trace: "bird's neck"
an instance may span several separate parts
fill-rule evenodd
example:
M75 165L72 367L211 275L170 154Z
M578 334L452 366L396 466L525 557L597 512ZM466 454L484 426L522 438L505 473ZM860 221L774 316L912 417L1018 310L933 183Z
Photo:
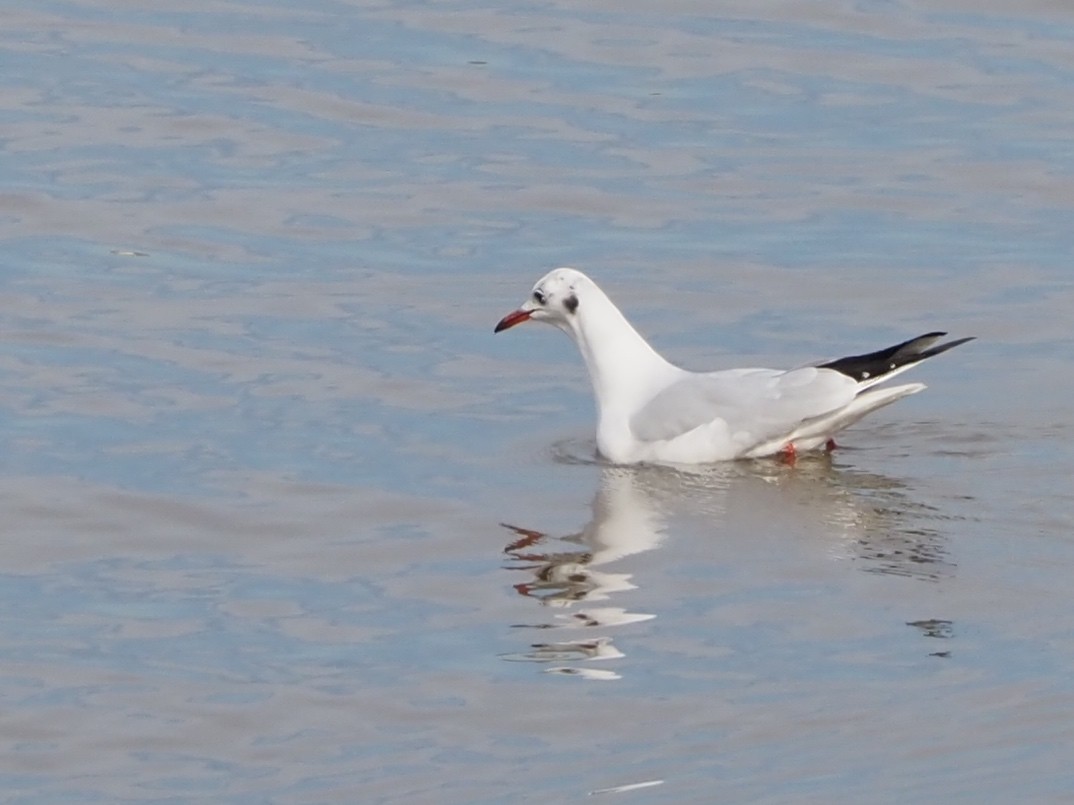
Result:
M671 375L680 371L658 354L634 328L614 304L599 291L587 298L588 308L579 316L574 328L574 336L587 367L593 387L602 428L612 419L629 418Z

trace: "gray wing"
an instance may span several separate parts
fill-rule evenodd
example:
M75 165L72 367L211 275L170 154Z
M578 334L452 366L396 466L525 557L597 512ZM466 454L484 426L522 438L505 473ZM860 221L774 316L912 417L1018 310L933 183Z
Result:
M814 367L802 367L787 371L767 369L739 369L701 374L690 374L660 392L631 418L630 427L636 437L645 441L669 440L718 419L723 420L731 433L748 434L758 442L792 432L803 422L839 409L850 403L858 392L858 382L835 371Z

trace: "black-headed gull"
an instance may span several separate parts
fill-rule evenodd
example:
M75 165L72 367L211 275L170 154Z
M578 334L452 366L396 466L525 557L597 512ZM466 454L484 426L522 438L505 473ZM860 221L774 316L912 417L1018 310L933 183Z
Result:
M933 346L946 333L932 332L880 351L791 369L742 368L700 373L685 370L668 362L649 345L602 290L588 276L572 268L557 268L538 281L521 307L503 318L495 327L496 333L531 319L552 324L567 333L578 345L593 384L598 413L597 446L601 455L612 463L627 464L646 462L692 464L783 454L792 458L796 452L834 446L833 435L876 409L926 388L921 382L880 388L880 384L928 358L973 339L964 338Z

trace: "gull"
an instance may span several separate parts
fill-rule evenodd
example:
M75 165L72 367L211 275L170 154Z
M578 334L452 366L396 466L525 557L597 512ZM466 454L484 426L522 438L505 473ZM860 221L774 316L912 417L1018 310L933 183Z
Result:
M834 435L873 411L926 388L923 383L878 386L928 358L970 341L972 337L936 344L947 333L934 331L879 351L788 369L740 368L698 373L673 365L654 350L592 279L576 269L564 267L551 271L536 283L526 301L494 326L497 333L530 320L551 324L568 334L580 349L592 383L598 415L596 442L599 453L612 464L696 464L779 455L791 460L801 451L835 448Z

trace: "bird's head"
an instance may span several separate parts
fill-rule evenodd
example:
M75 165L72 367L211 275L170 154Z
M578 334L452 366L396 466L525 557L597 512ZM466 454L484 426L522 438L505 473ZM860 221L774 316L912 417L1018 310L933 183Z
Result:
M565 267L555 269L547 274L536 283L525 302L516 310L503 317L495 327L497 333L529 320L551 324L569 333L573 332L577 318L584 306L586 297L596 287L586 275L574 269Z

